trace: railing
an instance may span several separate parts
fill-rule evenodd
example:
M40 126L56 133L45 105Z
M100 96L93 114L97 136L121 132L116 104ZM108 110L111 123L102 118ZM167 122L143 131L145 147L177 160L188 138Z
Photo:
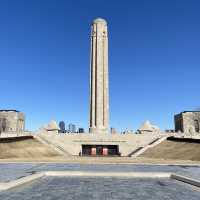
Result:
M4 138L17 137L26 136L30 136L31 134L31 132L29 131L24 131L16 132L12 131L14 132L1 132L0 134L0 138Z

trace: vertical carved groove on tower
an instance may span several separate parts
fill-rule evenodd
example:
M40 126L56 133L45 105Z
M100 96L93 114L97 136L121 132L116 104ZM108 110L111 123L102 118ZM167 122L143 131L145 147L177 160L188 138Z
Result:
M94 20L91 28L91 38L90 73L90 116L89 133L108 133L109 125L109 105L108 82L108 47L107 26L107 22L103 19L99 18Z

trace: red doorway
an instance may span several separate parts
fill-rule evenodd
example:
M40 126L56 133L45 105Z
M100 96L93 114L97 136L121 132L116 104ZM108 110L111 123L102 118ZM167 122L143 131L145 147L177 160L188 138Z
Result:
M82 154L80 155L87 156L117 156L121 155L119 153L119 149L118 145L82 145Z

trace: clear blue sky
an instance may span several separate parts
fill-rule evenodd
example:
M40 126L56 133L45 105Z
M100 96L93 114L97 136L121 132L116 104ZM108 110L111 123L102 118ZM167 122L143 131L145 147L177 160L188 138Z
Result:
M52 119L59 121L63 120L67 123L71 122L88 129L89 107L89 75L90 25L93 19L97 17L105 18L108 22L109 36L110 121L110 125L120 130L127 128L136 130L140 124L147 119L164 129L173 127L173 115L184 110L192 110L200 106L200 1L196 0L105 0L98 1L92 0L0 0L0 84L1 88L0 103L0 109L17 109L25 113L27 119L26 127L31 130L35 130Z

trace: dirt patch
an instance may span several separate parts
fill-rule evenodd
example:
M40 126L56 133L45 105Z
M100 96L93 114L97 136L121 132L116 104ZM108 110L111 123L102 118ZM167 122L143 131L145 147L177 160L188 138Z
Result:
M31 158L50 157L59 156L59 153L57 152L53 149L48 146L41 143L37 140L32 137L18 137L16 138L5 138L0 140L0 159L17 158Z
M195 141L194 142L185 140L167 140L163 142L154 147L147 149L144 153L139 156L147 158L168 159L185 160L200 161L200 143Z

